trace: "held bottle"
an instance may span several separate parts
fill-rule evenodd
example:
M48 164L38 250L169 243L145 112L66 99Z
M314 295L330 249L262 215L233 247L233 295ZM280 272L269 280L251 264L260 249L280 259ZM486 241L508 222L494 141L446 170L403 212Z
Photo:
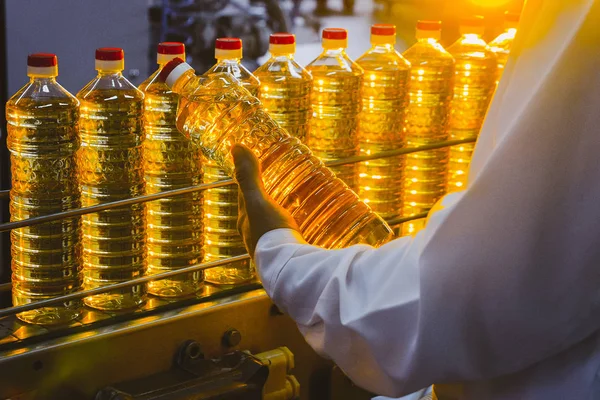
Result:
M180 130L202 149L204 154L214 159L230 176L234 173L230 152L233 143L242 143L251 148L260 160L265 188L271 197L293 215L305 239L310 243L328 248L338 248L357 243L366 243L375 246L383 244L391 238L392 232L385 222L362 201L296 138L292 137L277 125L256 99L228 74L215 74L196 77L191 67L180 60L174 60L165 66L161 75L174 92L188 100L178 110L177 124Z
M496 87L497 67L497 60L495 55L490 49L482 38L484 31L484 25L482 16L462 20L460 25L461 37L448 48L448 52L455 58L454 94L451 108L450 135L450 140L477 138ZM447 181L447 191L451 192L465 189L467 182L469 165L474 147L473 142L450 147Z
M322 40L323 52L306 67L313 77L313 87L311 96L312 102L313 117L311 121L311 128L307 143L315 155L326 161L354 156L358 154L358 139L357 135L359 120L358 116L362 108L361 99L361 92L363 76L363 71L361 67L349 58L345 51L347 47L347 30L338 28L325 28L322 34ZM356 170L355 163L331 168L351 189L356 189Z
M145 136L143 144L144 173L146 194L150 194L202 184L202 173L201 154L191 142L176 129L176 114L179 97L157 78L160 71L168 61L177 57L185 59L185 48L183 43L167 42L158 44L157 60L159 67L139 88L144 94L144 128ZM148 273L152 274L170 271L200 263L203 259L202 236L202 196L200 192L187 194L158 200L146 203L147 213L147 251ZM163 297L175 297L188 295L198 291L203 278L202 270L149 283L149 293Z
M406 127L406 146L411 147L427 145L447 140L450 109L453 94L454 58L438 43L441 33L441 21L418 21L417 26L417 43L404 52L404 56L411 64L411 76ZM405 158L403 196L403 216L407 217L428 211L445 192L448 148L407 154ZM425 220L420 219L403 224L402 234L414 234L424 226Z
M517 27L521 16L517 13L511 13L507 12L505 15L505 31L488 44L490 48L496 55L498 64L496 83L498 83L504 71L505 66L517 31Z
M295 35L288 33L276 33L271 35L269 49L271 57L267 62L256 70L254 74L260 81L260 85L258 97L263 107L280 126L288 131L288 133L304 142L309 132L312 113L310 102L310 97L312 86L312 76L294 60L295 46Z
M82 195L82 203L84 207L107 202L126 199L144 194L144 180L142 164L143 112L144 95L121 74L124 67L124 54L121 48L101 48L96 51L96 69L99 74L76 95L80 102L80 133L81 147L78 153L78 164ZM83 236L85 288L90 289L130 280L144 275L146 270L145 204L139 204L83 215ZM111 292L87 297L83 301L90 307L106 310L118 310L136 307L145 301L147 285L141 284Z
M238 208L238 188L234 185L206 190L204 196L205 252L205 261L209 262L244 254L246 250L242 238L237 230ZM254 97L258 94L259 80L241 64L242 54L242 41L237 38L218 38L216 42L215 57L218 61L205 75L212 75L226 72L235 77ZM205 271L205 278L208 282L219 285L231 285L242 284L253 279L255 275L254 267L251 262L246 260L228 264L222 267L211 268ZM205 182L212 182L229 178L228 174L222 170L216 161L209 157L205 165ZM189 101L183 97L182 101Z
M10 193L10 208L11 222L79 208L81 204L76 167L76 152L79 147L79 140L77 136L78 112L79 101L55 81L58 74L57 57L53 54L40 53L29 55L27 73L31 80L6 103L7 133L7 146L10 151L12 186ZM12 230L11 239L13 304L17 306L68 294L80 290L83 282L81 270L81 217L74 217ZM78 317L80 313L81 301L73 301L61 305L42 308L24 312L17 315L21 320L36 324L53 324L66 323Z
M408 86L410 70L410 63L394 49L396 38L396 29L394 25L376 24L371 27L371 40L372 48L356 61L364 69L364 78L362 90L362 108L358 135L361 156L401 148L404 143L405 115L408 100ZM373 210L386 219L398 217L401 212L401 198L403 157L389 157L358 164L359 197L365 201Z

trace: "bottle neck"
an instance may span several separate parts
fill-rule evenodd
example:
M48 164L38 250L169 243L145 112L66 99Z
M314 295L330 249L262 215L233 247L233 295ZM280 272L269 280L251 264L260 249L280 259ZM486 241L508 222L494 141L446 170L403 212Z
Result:
M345 54L346 50L346 48L344 47L323 47L323 54L334 55L341 55Z
M30 83L37 82L35 83L45 84L49 84L56 83L56 76L45 76L33 75L29 75L30 79Z
M437 44L438 43L438 39L433 37L422 37L417 39L419 43Z
M371 43L373 49L379 50L380 51L384 51L391 52L395 51L394 45L391 43Z
M293 59L294 57L294 53L285 53L275 52L271 51L271 58L280 58Z
M220 57L219 57L216 57L217 63L222 64L240 64L241 62L241 58Z
M122 77L122 70L108 70L98 69L98 76L101 77L110 77L108 76L117 77Z

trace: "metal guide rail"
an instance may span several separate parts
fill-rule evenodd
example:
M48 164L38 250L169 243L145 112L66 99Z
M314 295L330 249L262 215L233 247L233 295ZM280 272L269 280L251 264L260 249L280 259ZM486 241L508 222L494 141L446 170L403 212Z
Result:
M247 292L261 287L259 280L233 287L220 287L205 283L198 292L191 296L174 299L159 298L149 295L145 305L135 310L121 311L100 311L83 306L83 312L78 319L68 325L48 326L32 325L22 322L16 318L16 314L39 308L62 304L74 300L160 279L221 266L232 262L250 259L248 254L238 256L212 262L198 264L172 271L146 276L99 288L84 290L61 296L28 304L0 309L0 351L17 351L22 346L36 343L47 339L119 322L154 314L161 311L173 309L183 306L216 300L231 295ZM106 210L219 187L235 184L231 179L178 189L111 202L23 220L0 224L0 232ZM477 139L463 139L441 142L420 147L404 148L363 156L355 156L326 163L327 167L349 164L431 150L469 143L474 143ZM388 220L388 224L393 227L406 222L426 217L427 213ZM0 284L0 292L11 290L11 283ZM0 199L9 197L10 190L0 191Z

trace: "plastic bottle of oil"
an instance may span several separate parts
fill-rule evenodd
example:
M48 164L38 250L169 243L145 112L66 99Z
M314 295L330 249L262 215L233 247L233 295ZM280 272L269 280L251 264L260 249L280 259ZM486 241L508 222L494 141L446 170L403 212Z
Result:
M293 215L304 237L308 242L327 248L338 248L357 243L367 243L375 246L383 244L392 237L392 232L385 222L361 200L296 138L292 137L276 123L261 106L259 101L242 88L237 81L227 74L196 76L190 66L177 59L167 64L160 75L174 91L188 100L178 111L177 124L180 130L202 149L203 153L215 160L230 177L233 173L233 165L230 154L231 146L235 143L243 143L253 150L261 162L265 188L272 198Z
M59 71L55 54L38 53L28 56L28 75L31 80L6 103L7 131L7 145L10 152L12 187L10 194L10 208L11 220L15 221L80 208L80 193L76 172L76 152L79 146L77 134L78 112L78 100L55 81ZM13 305L20 305L71 293L81 289L83 281L81 270L81 218L77 217L12 230L11 237ZM38 324L56 324L68 322L79 317L81 302L75 301L60 306L46 307L17 314L22 321Z
M517 13L507 13L505 15L505 31L488 44L490 49L496 54L498 63L497 78L497 84L501 77L508 58L509 53L517 31L517 27L521 16Z
M484 31L484 23L482 17L462 19L460 27L461 37L447 49L455 60L454 95L451 108L450 135L450 140L477 138L496 87L497 67L497 60L495 55L490 49L482 38ZM451 147L448 166L447 191L451 192L465 189L467 182L469 165L475 144L463 144Z
M234 185L208 190L204 193L205 255L205 261L208 262L239 255L246 252L243 241L237 229L238 207L238 188ZM242 41L237 38L218 38L216 42L215 57L218 61L205 75L211 75L226 72L238 79L242 86L248 90L253 96L257 96L260 83L258 79L241 64L242 54ZM254 266L248 261L242 261L211 269L205 271L205 278L208 282L219 285L233 285L245 283L254 278L255 274ZM230 178L213 159L208 158L205 165L205 182L211 182Z
M454 59L438 42L441 34L441 21L418 21L416 34L417 42L402 55L411 63L410 102L407 112L406 133L406 146L412 147L425 145L448 140L448 125L450 114L450 105L453 97ZM403 216L407 217L428 211L445 192L448 149L441 149L408 154L405 159L403 195ZM401 234L414 234L424 226L424 218L403 224Z
M401 148L404 143L405 113L408 102L408 88L410 69L410 63L394 49L396 38L396 29L395 25L376 24L371 27L371 40L372 48L356 61L364 69L364 78L362 90L362 108L358 135L361 156ZM401 214L401 197L403 162L403 156L373 160L358 164L359 195L373 210L386 219L397 217Z
M263 106L275 121L291 135L304 142L309 132L312 113L310 102L310 97L312 86L312 76L294 60L295 46L295 35L288 33L271 34L269 50L272 56L267 62L256 70L254 74L260 81L259 98Z
M81 145L78 155L78 165L83 207L101 203L125 199L144 194L144 181L142 159L143 121L143 107L144 95L121 74L124 67L124 54L121 48L101 48L96 51L96 68L98 75L77 94L80 104L80 121L79 126ZM104 211L83 216L84 286L89 289L126 281L142 276L146 270L145 205L143 203ZM136 307L144 302L148 285L136 285L122 290L87 297L83 301L90 307L107 310L118 310Z
M322 34L322 40L323 52L307 66L307 70L311 73L313 78L312 101L313 117L311 121L311 128L307 143L315 155L326 161L354 156L358 154L358 135L359 113L362 109L361 92L363 77L363 69L348 57L345 50L347 46L347 30L338 28L325 28ZM332 168L336 175L346 183L352 190L357 190L356 179L356 168L355 163Z
M202 172L201 155L197 148L176 128L176 114L179 96L175 94L162 82L157 79L159 72L166 63L176 57L185 59L185 47L183 43L167 42L158 44L157 62L160 68L138 87L144 94L144 124L145 138L143 144L144 174L147 194L198 185L202 183ZM202 194L198 192L189 194L147 202L147 224L148 274L154 274L177 269L200 263L203 259L202 236ZM175 297L189 295L198 290L203 277L203 272L199 271L149 283L149 293L163 297Z

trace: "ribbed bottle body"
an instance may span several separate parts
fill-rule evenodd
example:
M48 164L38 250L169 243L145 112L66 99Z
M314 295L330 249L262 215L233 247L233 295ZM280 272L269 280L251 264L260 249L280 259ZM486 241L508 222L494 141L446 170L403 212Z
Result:
M78 153L78 166L82 192L83 207L144 195L143 152L142 148L143 134L143 94L119 74L101 74L78 93L77 97L80 101L80 133L81 147ZM85 288L89 289L126 281L144 275L146 271L146 233L145 204L141 203L83 215L83 235ZM143 284L85 298L86 305L99 309L117 310L137 307L145 301L148 285Z
M454 76L454 59L437 41L430 39L421 39L402 55L411 63L409 105L407 110L406 135L406 146L413 147L427 145L447 140L448 134L451 101L453 96ZM448 148L407 154L405 158L403 194L403 216L407 217L428 211L445 192L448 157ZM413 234L424 226L424 218L403 224L402 234Z
M483 124L488 107L495 91L497 74L497 59L483 40L478 35L467 34L447 49L455 60L454 96L451 107L450 132L450 139L453 140L477 138ZM451 192L464 189L468 179L468 169L475 144L470 143L450 147L447 182L447 191Z
M13 96L6 104L7 130L7 146L10 151L12 186L10 193L10 208L11 222L80 208L81 204L76 165L76 152L79 146L77 134L78 114L78 101L52 79L32 79L32 81ZM81 271L81 217L75 217L11 230L11 241L13 304L17 306L75 292L82 288L83 278ZM59 306L46 307L18 314L19 319L36 324L55 324L66 323L78 317L80 312L81 301L72 301Z
M323 54L306 67L313 77L311 100L313 114L310 131L307 143L314 155L325 161L335 160L354 156L358 154L358 138L359 114L362 109L362 99L361 92L363 80L363 69L347 57L343 50L326 50ZM331 168L335 173L342 180L353 190L357 189L356 164L348 164Z
M233 172L233 165L230 154L230 148L233 143L243 143L253 150L260 160L266 189L273 199L288 210L296 220L304 237L311 243L328 248L337 248L356 243L365 243L377 246L391 239L391 230L380 217L369 208L352 190L333 174L308 148L279 127L261 106L259 101L225 75L196 78L189 72L173 86L174 91L191 100L178 111L178 127L231 177Z
M246 250L241 236L237 228L238 210L238 189L236 184L224 187L206 190L204 195L205 253L205 261L209 262L244 254ZM255 269L252 262L245 260L206 270L205 275L206 281L218 285L233 285L242 284L251 280L255 277ZM205 73L206 76L223 73L228 73L235 77L253 96L257 96L260 84L259 80L242 65L238 59L219 60L210 70ZM228 174L211 158L206 158L204 179L207 183L230 178Z
M143 144L144 176L146 194L152 194L202 184L202 165L201 154L197 149L176 127L176 115L179 97L168 88L166 84L155 80L160 69L139 87L144 93L144 128L145 136ZM153 274L175 270L203 262L203 231L202 196L201 192L187 194L148 202L146 206L147 234L147 252L148 273ZM163 297L178 297L192 294L198 290L203 279L203 271L198 271L149 283L149 293Z
M408 89L410 65L402 56L395 51L392 45L375 46L356 61L364 69L364 78L362 90L362 108L358 138L361 155L368 155L401 148L404 144L406 110L408 103ZM365 201L376 212L386 219L398 217L401 213L404 157L398 156L368 161L358 164L359 197Z
M299 65L289 56L274 56L253 73L260 81L260 87L258 93L258 97L263 107L275 121L291 135L305 142L310 130L310 121L312 116L311 101L312 78L309 73Z

